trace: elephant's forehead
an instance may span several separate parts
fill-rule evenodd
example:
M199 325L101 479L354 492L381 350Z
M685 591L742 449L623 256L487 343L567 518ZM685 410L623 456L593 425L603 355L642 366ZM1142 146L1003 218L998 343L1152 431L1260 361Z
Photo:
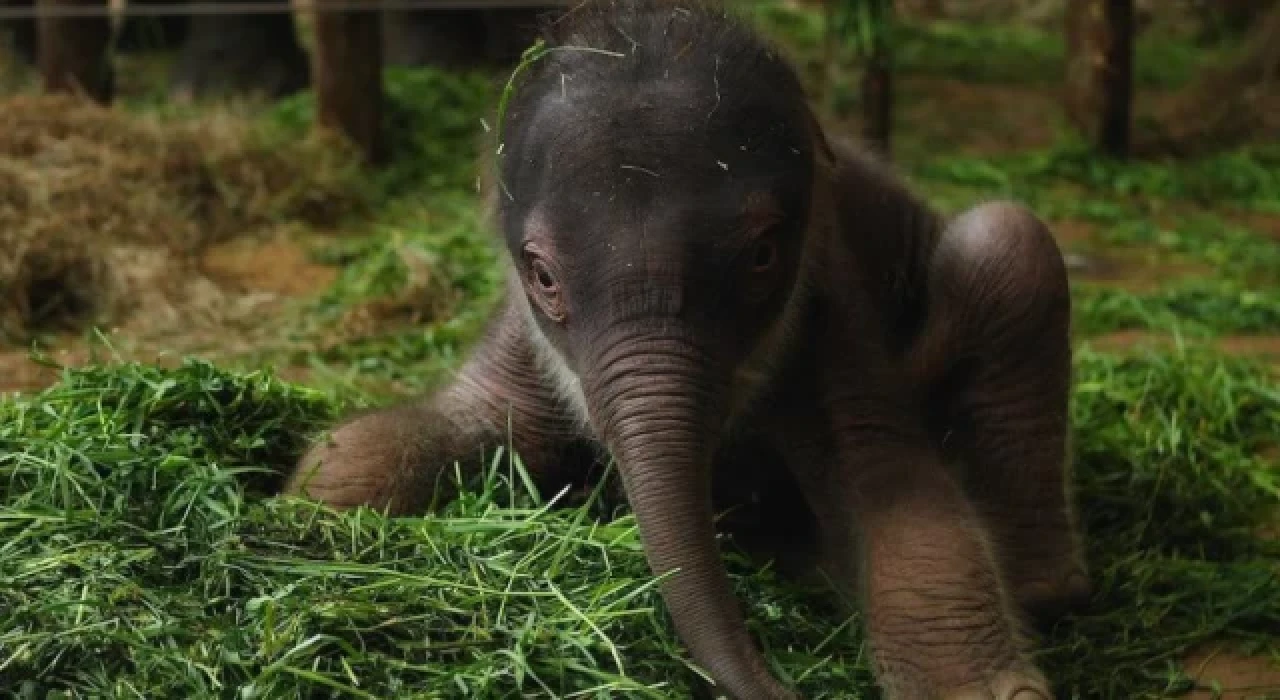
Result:
M745 191L739 188L722 187L691 191L653 190L647 192L623 191L611 195L606 189L548 197L532 208L523 223L521 234L524 240L550 241L560 253L582 259L658 255L668 264L677 257L711 254L713 250L727 255L752 232L762 230L781 221L784 215L780 199L768 190Z
M716 167L712 142L715 135L708 127L704 116L700 119L696 110L661 91L656 94L606 95L587 100L568 100L553 96L546 98L533 116L528 130L529 156L559 169L575 166L589 170L593 179L610 172L625 180L630 173L671 178L698 171L711 171Z

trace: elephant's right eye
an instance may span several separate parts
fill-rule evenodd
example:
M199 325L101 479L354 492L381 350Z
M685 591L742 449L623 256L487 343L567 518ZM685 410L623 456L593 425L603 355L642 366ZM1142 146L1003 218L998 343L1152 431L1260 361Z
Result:
M562 322L566 315L559 282L550 262L534 246L527 246L524 251L527 262L526 285L539 308L551 319L556 322Z

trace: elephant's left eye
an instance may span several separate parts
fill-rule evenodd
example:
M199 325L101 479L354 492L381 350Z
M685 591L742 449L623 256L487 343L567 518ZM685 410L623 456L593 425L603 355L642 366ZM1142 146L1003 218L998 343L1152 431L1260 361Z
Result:
M558 285L553 274L545 262L539 259L535 259L532 264L532 271L536 284L541 288L544 293L553 293L558 291Z
M549 318L556 322L564 321L566 313L560 286L552 265L535 246L527 246L524 251L528 267L526 275L526 286L537 305Z
M770 240L763 240L755 243L751 254L752 268L753 272L765 272L771 269L776 262L778 257L776 244Z

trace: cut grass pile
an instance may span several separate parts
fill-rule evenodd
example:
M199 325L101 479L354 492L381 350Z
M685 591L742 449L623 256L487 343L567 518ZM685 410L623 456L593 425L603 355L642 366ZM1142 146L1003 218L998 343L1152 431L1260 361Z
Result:
M0 103L0 338L23 339L31 332L73 319L105 321L138 290L129 288L129 267L142 249L167 255L168 276L178 279L191 273L187 263L206 246L289 220L316 226L331 225L365 204L353 152L319 140L273 138L253 122L226 111L208 110L192 118L166 120L98 106L68 97L19 95Z
M267 373L234 374L194 360L172 371L134 365L66 371L62 383L38 395L0 402L0 685L32 698L56 691L85 696L296 697L335 693L357 697L688 697L694 680L646 569L633 519L623 511L614 517L590 499L550 508L554 496L525 490L518 462L496 454L490 474L434 517L387 519L367 509L339 515L309 503L263 496L275 470L292 462L307 436L335 416L335 398L280 382ZM1097 593L1087 613L1062 620L1046 638L1042 659L1065 697L1168 697L1189 686L1175 661L1209 639L1228 639L1256 651L1275 650L1280 622L1280 547L1253 535L1280 505L1280 473L1259 456L1280 425L1280 385L1251 363L1204 354L1120 358L1082 352L1072 408L1078 485ZM779 674L812 698L875 697L856 615L844 616L822 592L785 583L730 554L734 582Z

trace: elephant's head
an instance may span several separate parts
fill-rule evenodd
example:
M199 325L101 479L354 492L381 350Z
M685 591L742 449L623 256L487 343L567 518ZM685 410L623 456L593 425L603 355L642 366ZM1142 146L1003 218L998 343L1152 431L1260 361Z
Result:
M544 56L517 87L505 120L498 192L499 218L530 317L531 332L591 428L615 455L655 573L681 570L666 582L663 594L681 635L697 660L731 688L744 674L763 673L743 631L716 550L709 493L709 460L725 424L749 399L752 380L775 357L802 296L811 190L814 186L816 132L799 83L782 59L732 25L713 37L683 29L682 8L650 0L608 22L588 10L567 22L552 46L564 47ZM741 688L760 688L758 677Z

